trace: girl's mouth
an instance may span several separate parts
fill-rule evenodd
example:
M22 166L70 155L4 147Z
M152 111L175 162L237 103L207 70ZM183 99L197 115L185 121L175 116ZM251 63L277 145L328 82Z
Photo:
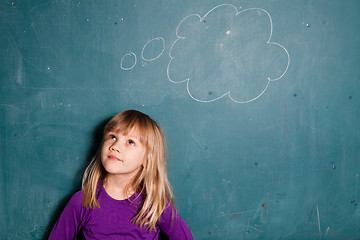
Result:
M119 161L123 161L121 160L115 156L113 155L109 155L108 158L111 159Z

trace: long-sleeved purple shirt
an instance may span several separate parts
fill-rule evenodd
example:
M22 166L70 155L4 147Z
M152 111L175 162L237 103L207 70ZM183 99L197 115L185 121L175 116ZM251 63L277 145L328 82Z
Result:
M83 192L81 191L74 194L62 213L55 225L50 235L49 239L75 239L78 232L82 230L85 239L90 240L94 239L119 240L117 239L128 240L139 239L154 240L158 239L160 231L170 238L168 240L193 240L192 235L187 225L182 219L174 207L170 204L166 207L161 216L160 220L153 231L149 232L147 228L141 228L137 225L133 224L131 220L137 213L141 205L142 195L136 194L125 200L115 200L108 195L102 186L98 191L98 202L101 208L86 208L82 206Z

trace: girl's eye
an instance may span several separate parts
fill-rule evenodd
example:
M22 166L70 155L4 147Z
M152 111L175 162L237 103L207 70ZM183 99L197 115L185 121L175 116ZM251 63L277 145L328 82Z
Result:
M130 145L135 145L135 142L134 141L130 139L131 140L129 140L126 142Z
M116 140L116 137L114 135L110 134L108 138L114 140Z

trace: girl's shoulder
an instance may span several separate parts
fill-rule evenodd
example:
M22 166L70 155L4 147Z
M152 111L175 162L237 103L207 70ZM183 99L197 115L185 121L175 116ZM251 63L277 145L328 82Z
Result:
M84 190L80 190L76 192L72 195L72 196L69 202L70 203L77 205L82 205L84 196ZM96 192L96 196L99 197L99 195L103 192L101 191L105 191L104 190L102 186L98 188L97 188Z
M68 201L68 205L75 207L80 207L82 204L83 200L83 196L84 194L82 190L79 191L73 194L69 202Z
M72 195L72 199L75 199L73 200L80 201L78 200L82 201L84 193L83 190L80 190L78 191Z
M174 205L171 201L167 200L166 206L162 213L161 217L164 218L171 218L172 216L177 214L177 211Z

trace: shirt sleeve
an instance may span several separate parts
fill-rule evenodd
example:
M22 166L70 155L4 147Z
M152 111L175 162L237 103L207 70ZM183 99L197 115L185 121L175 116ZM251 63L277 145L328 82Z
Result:
M75 193L70 200L64 209L61 215L54 226L51 233L50 232L49 240L59 240L57 239L71 240L75 239L77 234L81 228L82 217L84 208L82 206L82 200L83 194L80 190L79 192Z
M166 207L161 216L160 223L159 222L160 229L169 239L170 240L193 240L193 237L190 230L188 226L185 222L180 216L175 207L170 203L168 203L167 207Z

